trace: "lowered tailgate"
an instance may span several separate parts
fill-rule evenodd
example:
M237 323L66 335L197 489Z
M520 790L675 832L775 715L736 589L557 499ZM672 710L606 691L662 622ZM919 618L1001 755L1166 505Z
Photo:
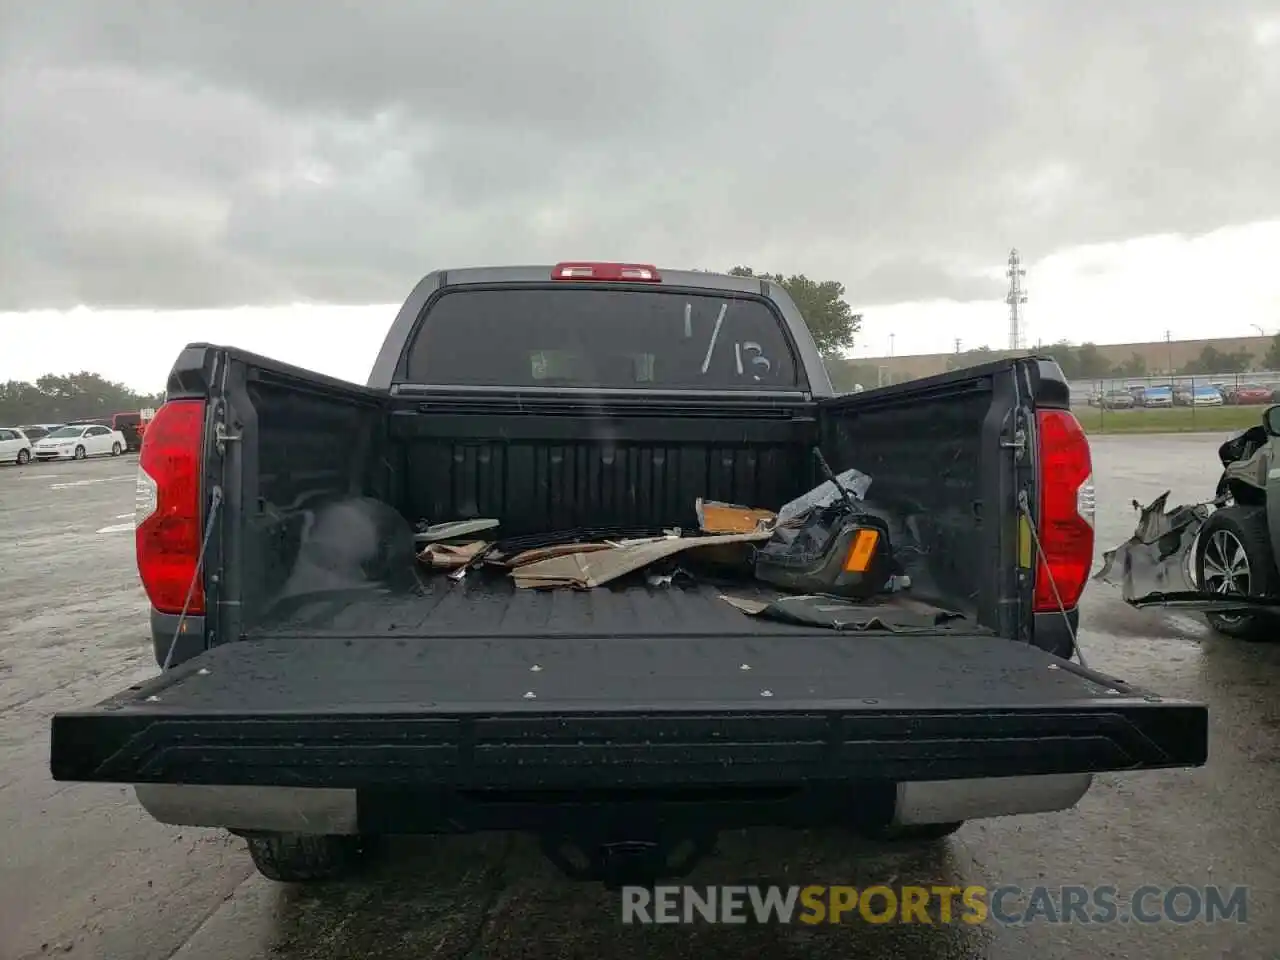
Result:
M810 636L587 639L281 639L228 643L89 709L59 713L53 719L51 767L55 780L360 788L412 784L502 789L793 783L799 781L929 780L1197 766L1207 759L1207 711L1202 704L1164 700L1025 645L985 636L908 637L825 633Z

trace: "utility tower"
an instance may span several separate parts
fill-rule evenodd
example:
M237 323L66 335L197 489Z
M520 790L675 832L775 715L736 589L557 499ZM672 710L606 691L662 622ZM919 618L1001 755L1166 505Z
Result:
M1027 294L1021 282L1027 271L1022 267L1018 251L1015 247L1010 252L1006 274L1010 280L1010 285L1006 300L1010 310L1009 337L1008 348L1012 351L1023 351L1025 334L1022 305L1027 302Z

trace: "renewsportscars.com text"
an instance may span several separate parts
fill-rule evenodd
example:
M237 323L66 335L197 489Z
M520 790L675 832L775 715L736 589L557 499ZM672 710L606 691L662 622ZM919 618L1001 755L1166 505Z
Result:
M1114 886L1091 887L1066 885L1058 887L904 885L867 887L811 885L807 886L624 887L621 892L622 921L626 924L670 924L689 923L830 924L843 923L990 924L1017 926L1039 923L1072 924L1247 923L1247 887L1141 886L1125 892Z

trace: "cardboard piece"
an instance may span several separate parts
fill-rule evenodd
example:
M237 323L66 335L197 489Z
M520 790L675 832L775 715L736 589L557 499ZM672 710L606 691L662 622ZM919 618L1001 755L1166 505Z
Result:
M495 561L495 565L511 568L518 568L541 560L579 553L589 553L612 549L614 545L607 543L570 543L532 549L521 552L503 560Z
M578 552L536 561L513 570L512 575L517 587L528 588L566 587L584 589L599 586L664 559L697 548L768 540L772 533L766 530L744 533L690 537L665 537L620 544L605 550Z
M476 558L487 546L486 541L475 541L469 543L457 544L431 543L416 555L419 561L435 569L455 569L464 567Z

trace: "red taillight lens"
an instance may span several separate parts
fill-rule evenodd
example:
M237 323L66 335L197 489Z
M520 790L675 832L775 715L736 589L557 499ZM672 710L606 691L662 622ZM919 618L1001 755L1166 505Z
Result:
M139 456L135 529L137 566L144 587L154 609L164 613L181 614L197 570L202 536L201 460L205 405L203 401L184 400L165 403L146 427ZM198 579L186 612L197 615L205 613L204 584Z
M590 262L564 262L556 265L552 272L552 280L579 280L629 282L662 282L656 266L637 264Z
M1038 427L1040 503L1038 534L1045 560L1037 562L1033 606L1036 612L1057 612L1060 603L1067 609L1075 608L1083 592L1092 566L1094 546L1094 496L1089 442L1079 422L1070 412L1061 410L1042 410L1037 413Z

